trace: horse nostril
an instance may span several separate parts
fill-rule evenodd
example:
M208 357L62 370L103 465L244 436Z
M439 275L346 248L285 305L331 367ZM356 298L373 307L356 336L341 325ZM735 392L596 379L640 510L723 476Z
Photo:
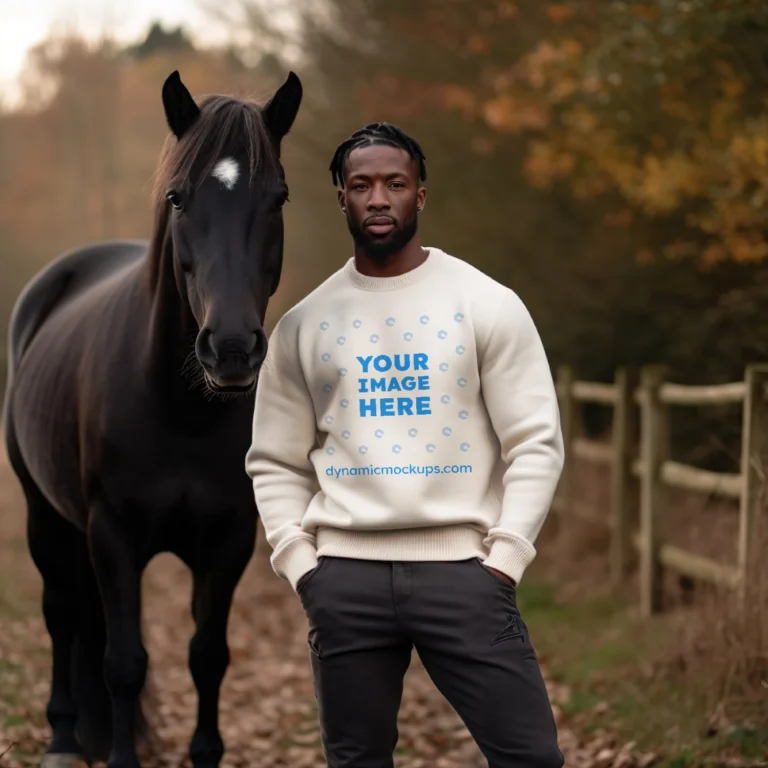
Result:
M199 332L195 342L195 350L198 358L205 367L213 367L216 361L217 357L216 351L214 347L212 331L207 328L203 328Z
M249 362L254 365L259 364L263 361L266 355L267 347L267 336L263 329L259 329L252 334L252 346L249 355Z

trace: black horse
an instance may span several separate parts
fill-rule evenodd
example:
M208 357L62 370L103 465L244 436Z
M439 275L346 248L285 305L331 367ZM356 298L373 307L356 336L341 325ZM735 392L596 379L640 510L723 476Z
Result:
M254 551L258 513L243 461L250 441L256 379L268 345L263 327L268 301L279 284L283 254L283 206L288 193L280 157L281 141L294 122L302 97L302 85L293 72L264 107L230 97L210 96L197 105L176 71L167 78L161 94L170 133L158 169L154 194L155 220L152 240L100 243L61 255L29 282L12 311L9 335L9 377L4 409L4 427L8 456L26 497L29 548L44 585L42 608L52 644L52 681L47 713L53 736L42 762L46 766L71 766L80 754L87 762L108 759L109 768L135 768L148 657L142 640L140 582L145 565L159 552L173 552L191 569L194 581L192 608L196 629L189 647L189 666L199 697L197 724L189 749L194 768L218 767L224 750L218 726L220 684L230 661L226 633L233 593Z

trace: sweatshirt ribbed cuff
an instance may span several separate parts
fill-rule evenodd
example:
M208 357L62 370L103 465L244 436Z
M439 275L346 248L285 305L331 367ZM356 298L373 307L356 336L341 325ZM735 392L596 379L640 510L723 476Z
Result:
M536 550L529 542L520 537L495 537L491 546L488 555L484 561L485 565L493 568L509 576L519 584L526 569L534 559L536 555Z
M318 563L316 547L313 540L305 537L295 539L272 556L271 560L274 571L280 576L287 579L295 591L298 582L302 575L313 569Z

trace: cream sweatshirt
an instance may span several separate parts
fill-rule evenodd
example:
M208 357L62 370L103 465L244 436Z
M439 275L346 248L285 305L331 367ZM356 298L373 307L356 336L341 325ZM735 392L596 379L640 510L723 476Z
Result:
M245 463L269 544L273 570L293 585L324 556L400 561L455 560L477 557L519 582L536 553L534 543L549 509L562 470L564 453L555 388L543 345L529 312L516 294L472 266L436 248L429 248L427 261L404 275L377 279L357 272L353 258L281 317L273 331L257 387L252 442Z

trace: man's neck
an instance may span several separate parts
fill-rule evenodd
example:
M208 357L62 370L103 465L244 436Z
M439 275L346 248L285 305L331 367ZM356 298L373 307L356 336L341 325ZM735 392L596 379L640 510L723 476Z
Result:
M401 251L382 260L372 258L356 247L355 252L355 262L356 268L361 274L372 277L395 277L406 273L416 268L426 261L428 253L421 245L418 238L413 238Z

